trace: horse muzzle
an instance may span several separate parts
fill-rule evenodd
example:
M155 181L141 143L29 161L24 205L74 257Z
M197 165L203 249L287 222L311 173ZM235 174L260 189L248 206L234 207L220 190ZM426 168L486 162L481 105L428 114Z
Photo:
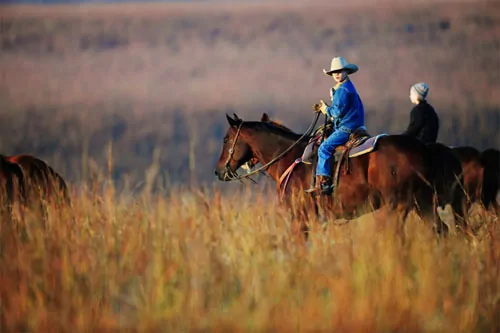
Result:
M237 177L239 175L238 174L230 169L229 166L225 166L225 168L217 168L214 170L214 174L218 177L218 180L223 181L230 181Z
M223 181L224 179L225 174L225 170L221 171L220 171L217 169L215 169L214 172L215 176L217 176L218 180Z

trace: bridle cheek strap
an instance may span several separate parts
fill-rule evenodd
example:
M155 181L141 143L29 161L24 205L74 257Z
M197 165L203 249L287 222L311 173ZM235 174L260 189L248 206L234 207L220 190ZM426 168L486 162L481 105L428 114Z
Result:
M228 152L229 152L228 157L225 164L226 172L226 173L230 175L230 177L234 176L234 172L230 170L230 162L233 157L235 151L235 147L238 139L239 137L243 122L242 121L239 125L232 145Z

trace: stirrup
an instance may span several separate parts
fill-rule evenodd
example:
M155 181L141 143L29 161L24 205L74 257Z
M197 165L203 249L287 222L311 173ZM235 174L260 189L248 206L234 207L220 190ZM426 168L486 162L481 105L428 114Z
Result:
M306 193L311 193L315 192L319 190L318 188L314 186L315 187L312 187L308 189L305 190Z
M332 195L334 191L335 187L334 185L329 185L325 186L321 186L321 188L315 187L310 188L304 191L307 193L315 193L318 195Z

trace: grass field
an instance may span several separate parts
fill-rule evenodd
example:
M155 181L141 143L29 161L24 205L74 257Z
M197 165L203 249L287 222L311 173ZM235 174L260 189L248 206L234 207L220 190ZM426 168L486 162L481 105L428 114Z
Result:
M111 190L103 196L81 196L73 200L75 221L69 211L51 211L45 228L36 217L29 217L8 232L3 228L0 292L2 296L2 332L117 332L306 332L497 332L500 328L500 246L498 242L500 230L496 215L482 212L475 223L483 223L472 242L459 234L447 239L437 239L426 224L414 217L408 224L406 243L395 233L396 221L390 216L371 214L341 226L330 223L325 227L311 220L312 230L307 246L297 238L289 214L264 195L241 191L226 196L208 189L194 192L180 191L169 197L142 197L133 202L123 197L116 199Z
M3 220L0 231L0 332L400 332L500 332L500 230L497 216L478 207L470 215L477 232L473 240L458 234L438 240L427 223L413 216L406 229L406 243L396 231L397 219L378 211L342 225L311 220L310 240L305 244L296 234L296 221L277 204L274 191L263 176L256 187L214 182L213 171L227 126L224 113L237 112L243 119L258 120L264 112L300 133L312 121L311 104L328 97L331 80L321 73L334 55L341 55L361 68L352 78L364 102L369 133L400 132L406 128L411 107L408 97L410 85L423 80L431 86L430 99L442 118L439 140L449 145L472 145L480 149L500 146L500 2L456 0L398 2L357 0L342 4L332 1L227 2L69 6L0 6L0 152L7 155L31 153L44 159L68 180L74 209L50 210L46 223L28 210L24 219Z

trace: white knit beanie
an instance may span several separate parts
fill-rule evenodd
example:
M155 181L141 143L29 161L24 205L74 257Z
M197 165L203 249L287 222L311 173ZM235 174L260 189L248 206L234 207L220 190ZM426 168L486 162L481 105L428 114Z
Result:
M427 97L429 90L429 88L427 84L422 82L420 83L415 84L411 87L411 91L414 91L417 95L421 97L421 99L425 99Z

